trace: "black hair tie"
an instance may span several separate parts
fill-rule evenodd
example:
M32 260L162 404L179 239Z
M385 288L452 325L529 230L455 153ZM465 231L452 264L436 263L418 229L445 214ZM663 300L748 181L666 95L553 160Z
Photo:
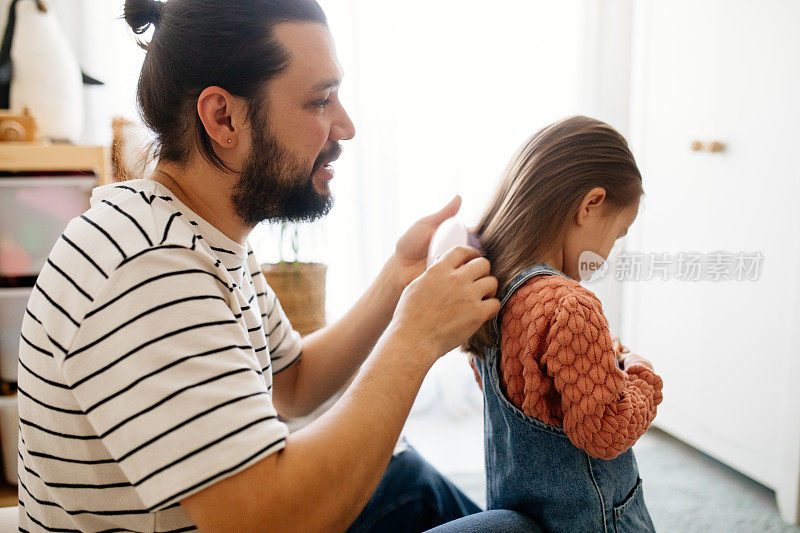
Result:
M163 7L165 2L158 0L126 0L125 3L123 17L135 34L143 34L151 25L156 26L159 24Z
M165 2L158 0L152 0L152 5L151 3L152 9L151 14L149 20L153 25L157 25L160 20L162 10Z

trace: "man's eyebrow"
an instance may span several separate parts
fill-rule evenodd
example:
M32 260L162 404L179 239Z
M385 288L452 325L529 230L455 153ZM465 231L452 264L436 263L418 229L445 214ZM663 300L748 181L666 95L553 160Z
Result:
M341 78L331 78L322 81L314 85L311 92L320 92L325 90L338 88L341 84Z

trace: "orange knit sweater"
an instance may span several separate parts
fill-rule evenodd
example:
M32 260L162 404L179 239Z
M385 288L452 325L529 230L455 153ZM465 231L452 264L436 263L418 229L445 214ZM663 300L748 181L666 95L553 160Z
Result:
M501 387L509 400L526 414L551 425L562 427L573 444L597 458L612 459L631 447L646 430L656 415L656 407L662 400L662 379L643 363L634 364L624 371L618 367L608 325L598 298L576 281L555 275L533 277L510 298L504 309L501 321L501 347L500 370Z

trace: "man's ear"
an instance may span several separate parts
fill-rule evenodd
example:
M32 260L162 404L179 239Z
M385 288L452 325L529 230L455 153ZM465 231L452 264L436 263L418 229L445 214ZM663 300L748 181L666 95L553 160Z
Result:
M222 148L232 148L238 145L241 131L237 126L239 122L237 114L239 106L236 98L227 91L217 86L211 86L204 89L200 94L197 101L197 112L206 132L212 140Z
M599 216L601 213L601 208L606 197L606 190L600 187L595 187L586 194L579 208L576 218L576 223L580 226L584 225L589 218L593 216Z

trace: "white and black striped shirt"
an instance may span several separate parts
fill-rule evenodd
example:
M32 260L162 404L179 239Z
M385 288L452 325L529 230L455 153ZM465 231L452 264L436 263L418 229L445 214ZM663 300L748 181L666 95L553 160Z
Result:
M18 394L20 417L19 462L20 529L30 531L185 531L195 529L178 501L245 468L284 446L288 428L277 418L272 399L272 377L301 356L301 339L288 322L273 291L268 287L252 252L230 239L179 202L167 188L151 180L134 180L97 188L92 195L92 206L84 215L72 220L52 251L32 293L21 330Z

